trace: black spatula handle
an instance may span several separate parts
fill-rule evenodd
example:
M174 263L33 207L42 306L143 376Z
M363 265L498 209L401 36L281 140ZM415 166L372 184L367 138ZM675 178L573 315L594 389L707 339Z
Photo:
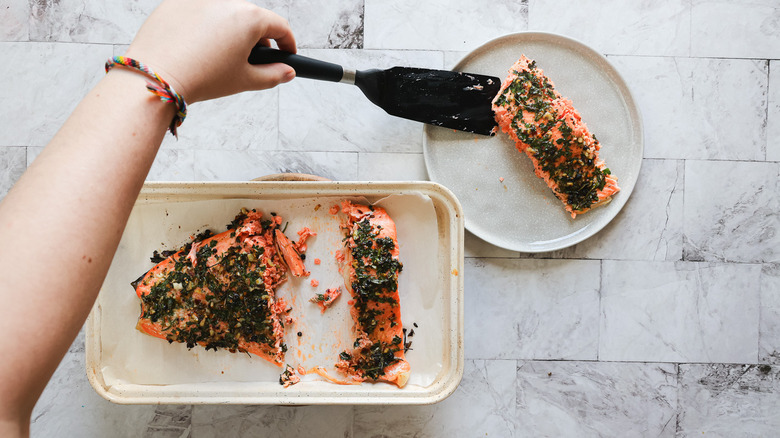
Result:
M296 72L296 76L306 78L326 81L337 82L341 81L344 73L342 66L271 48L262 46L255 46L251 52L248 60L250 64L284 63L292 67Z

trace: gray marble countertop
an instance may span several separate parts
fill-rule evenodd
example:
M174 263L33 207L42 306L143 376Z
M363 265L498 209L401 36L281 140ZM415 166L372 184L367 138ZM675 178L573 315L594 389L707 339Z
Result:
M500 249L467 235L465 265L466 371L457 392L439 404L419 407L115 406L96 395L85 378L83 337L76 340L37 404L32 421L33 436L274 437L683 436L770 436L780 428L780 189L780 4L775 0L661 0L650 2L521 0L474 1L272 0L262 4L290 20L302 53L363 68L402 65L450 68L466 53L492 38L524 30L550 31L578 39L607 56L631 87L643 115L646 141L641 175L628 204L610 225L586 242L558 252L530 255ZM387 116L351 87L297 80L277 88L193 105L177 140L166 138L148 180L244 180L276 172L305 172L340 180L427 180L422 152L421 125ZM40 0L3 0L0 4L0 196L5 194L83 96L101 77L105 58L122 52L157 1Z

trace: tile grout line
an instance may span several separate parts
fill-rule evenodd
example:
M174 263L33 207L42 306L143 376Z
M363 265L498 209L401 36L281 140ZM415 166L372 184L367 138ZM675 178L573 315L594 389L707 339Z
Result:
M599 262L599 278L598 301L597 339L596 346L596 361L599 362L600 360L600 347L601 329L602 325L601 322L603 315L603 308L602 304L603 290L604 264L604 261L602 258Z
M359 181L360 179L360 173L361 163L360 165L361 157L361 153L360 151L356 151L356 176Z
M693 41L693 0L688 0L689 30L688 55L688 57L691 57L693 50L692 51Z
M686 158L681 160L682 172L682 181L681 186L682 195L681 193L682 201L681 224L681 248L680 261L685 263L686 259L686 246L685 219L685 211L686 201L685 197L686 193L686 174L687 162Z
M683 261L690 264L713 265L762 265L767 262L728 260L686 260L682 258L675 260L659 260L632 258L616 258L612 259L608 258L585 258L573 256L572 257L566 256L534 257L523 257L523 254L536 254L530 253L517 252L515 256L487 256L483 255L475 256L465 256L464 259L511 260L520 260L531 261L536 260L553 261L555 260L562 261L566 260L571 261L603 261L622 262L673 263Z
M353 405L350 410L351 416L349 424L349 426L347 438L354 438L354 428L356 417L356 415L357 405Z
M703 56L683 55L644 54L635 54L615 53L601 52L601 54L608 58L615 58L619 57L624 58L651 58L674 59L710 60L737 61L775 61L780 60L780 57L772 58L763 56L739 57L720 55Z
M678 176L675 178L680 180L680 185L679 189L681 198L681 207L680 230L681 234L680 239L680 252L677 259L672 261L684 261L685 251L685 235L684 230L685 220L684 216L685 208L685 159L681 160L676 160L676 173ZM673 192L678 189L676 183ZM681 178L679 175L681 173Z
M694 59L722 60L767 61L780 61L780 57L754 56L756 57L740 57L720 55L704 56L682 55L644 54L610 53L608 52L601 52L601 54L607 57L642 58L671 58ZM348 50L360 52L415 52L468 53L470 50L458 49L430 49L394 48L338 49L334 49L330 47L300 47L301 49L310 50ZM68 45L122 46L120 45L129 46L131 42L80 41L48 41L29 40L25 41L0 41L0 44L45 44Z
M276 148L278 151L281 147L281 131L280 127L281 119L281 94L282 92L281 87L277 87L276 96L277 113L276 118L277 118L276 123L276 130L277 134L276 139Z
M758 325L757 329L756 348L756 364L760 364L762 360L761 355L761 336L762 310L762 285L763 269L766 263L762 263L758 275L758 303L757 312L758 314L756 319ZM767 359L766 363L770 362Z
M554 359L540 358L492 358L466 357L464 361L481 361L498 362L502 361L529 362L553 363L557 362L574 363L603 364L645 364L672 365L676 366L685 365L706 365L736 367L741 366L758 366L763 365L780 366L780 364L753 362L726 362L718 361L714 362L694 361L689 361L681 362L673 360L608 360L553 358Z
M675 418L675 436L679 435L680 427L680 420L681 408L680 403L681 381L681 366L680 362L675 364L676 372L676 395Z
M767 81L765 114L764 145L763 143L764 161L769 163L768 159L768 155L769 141L768 135L769 121L769 103L771 96L771 60L766 60L767 75L766 73Z

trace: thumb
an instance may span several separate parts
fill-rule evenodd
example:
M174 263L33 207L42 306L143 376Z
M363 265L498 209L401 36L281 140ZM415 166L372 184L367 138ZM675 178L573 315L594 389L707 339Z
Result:
M285 64L279 63L256 65L250 65L248 74L251 87L259 90L271 88L283 83L291 81L295 76L295 70L291 67Z

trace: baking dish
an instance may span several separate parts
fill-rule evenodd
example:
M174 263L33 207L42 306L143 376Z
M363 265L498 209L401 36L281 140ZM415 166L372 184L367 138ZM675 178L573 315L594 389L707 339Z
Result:
M450 396L461 380L463 369L463 217L459 203L451 192L439 184L428 182L253 181L249 182L158 182L145 184L139 196L106 280L86 324L86 372L91 385L104 399L123 404L327 404L431 404ZM382 202L397 222L404 271L399 281L403 326L418 331L407 357L412 365L412 379L403 389L387 384L338 385L307 375L301 383L284 389L277 379L282 370L260 359L247 355L191 349L143 335L135 329L139 303L129 283L152 266L148 259L152 250L184 244L190 234L224 226L242 206L289 216L291 231L300 225L294 221L307 211L306 223L319 230L306 255L322 257L324 266L340 240L327 215L328 207L340 200L364 198L370 202ZM299 318L313 344L292 345L287 357L305 362L307 354L326 358L340 347L328 342L332 334L316 330L313 312ZM303 296L311 291L306 283L300 282L288 287L294 307L305 308ZM341 276L324 268L312 275L332 283ZM352 323L344 318L345 301L342 305L343 328Z

